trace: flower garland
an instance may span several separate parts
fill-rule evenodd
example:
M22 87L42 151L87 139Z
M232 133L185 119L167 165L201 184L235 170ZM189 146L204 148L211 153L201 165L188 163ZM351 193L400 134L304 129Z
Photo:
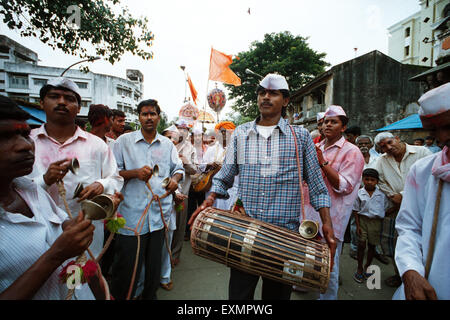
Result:
M98 267L96 262L91 259L82 264L83 263L78 263L74 260L70 261L64 266L59 274L59 279L66 284L71 274L75 273L75 269L71 269L72 273L68 274L67 271L70 266L75 266L79 268L80 272L80 280L82 284L89 283L92 277L96 275ZM112 233L117 233L117 231L125 226L126 221L120 213L117 213L114 217L104 220L104 226Z

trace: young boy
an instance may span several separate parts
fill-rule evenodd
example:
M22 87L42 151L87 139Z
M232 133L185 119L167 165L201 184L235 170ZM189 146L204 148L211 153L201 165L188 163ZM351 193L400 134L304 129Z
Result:
M382 225L382 221L385 215L385 211L388 207L388 200L384 193L377 188L379 177L378 171L372 168L366 168L362 174L362 180L364 187L358 190L358 195L353 206L353 213L355 216L358 238L357 260L358 264L357 271L353 277L356 282L361 283L371 275L365 272L371 264L375 253L375 247L380 244L380 236ZM366 246L366 240L368 244L368 251L366 264L363 266L364 255Z

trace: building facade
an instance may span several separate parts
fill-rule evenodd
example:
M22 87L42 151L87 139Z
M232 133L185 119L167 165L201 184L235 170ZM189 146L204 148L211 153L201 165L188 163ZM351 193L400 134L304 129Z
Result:
M0 35L0 93L14 99L18 99L32 103L39 103L39 92L49 79L57 77L66 69L38 65L38 54L5 36ZM63 75L75 82L80 89L82 104L79 116L87 116L90 104L103 104L108 106L112 109L116 109L126 112L127 122L138 123L138 117L136 109L137 105L143 96L143 74L138 70L126 70L126 78L118 77L90 72L86 73L76 69L70 69Z
M301 119L295 123L302 125L309 130L316 129L316 113L325 111L327 107L333 104L342 106L350 119L349 126L355 125L360 127L365 134L397 121L407 116L417 112L419 107L417 101L425 89L421 83L408 80L413 76L430 68L429 67L417 66L401 63L378 51L374 51L335 66L318 76L306 85L291 94L291 102L290 113L298 113L302 115Z
M438 38L439 32L435 26L440 23L445 16L445 8L449 2L448 0L419 0L421 10L397 23L388 28L389 34L388 51L388 55L401 63L428 66L432 67L436 65L436 61L438 57L440 50L439 46L440 42Z

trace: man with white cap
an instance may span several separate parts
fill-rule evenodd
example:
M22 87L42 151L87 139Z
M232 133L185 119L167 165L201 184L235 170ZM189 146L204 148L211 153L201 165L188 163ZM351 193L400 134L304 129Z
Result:
M337 249L334 261L334 268L331 273L327 293L319 295L321 300L336 300L339 286L339 260L345 233L352 211L353 204L357 196L358 190L360 186L364 163L364 159L358 147L347 141L343 135L345 131L349 119L341 106L331 105L326 110L322 129L324 138L316 147L319 163L322 170L331 200L330 216L332 220L335 236L337 240ZM312 210L307 210L308 214L311 214L310 219L317 220L318 214Z
M402 142L399 137L395 137L391 132L382 132L377 135L374 140L383 153L378 159L374 168L379 172L379 182L378 186L390 200L392 204L391 209L386 214L383 220L383 224L381 245L386 256L392 257L394 266L395 275L388 277L385 281L386 285L393 287L397 287L401 285L401 279L394 261L395 249L395 245L397 238L397 234L395 231L395 220L402 202L402 198L406 177L412 165L418 160L431 154L429 150L422 146L415 146Z
M40 90L40 104L46 114L47 122L40 127L32 130L30 136L34 140L36 158L32 173L28 176L31 178L48 192L57 205L64 210L66 210L63 200L59 193L57 182L63 180L68 206L73 216L76 217L81 210L80 201L91 198L102 193L112 194L116 191L120 191L123 185L123 179L118 173L118 167L113 153L102 139L79 128L75 123L75 118L79 111L81 100L78 86L68 78L57 78L49 80ZM103 221L92 221L95 227L94 238L90 248L96 257L103 249L104 231ZM76 174L68 170L72 158L77 158L80 166ZM79 195L79 199L73 199L75 189L80 182L84 188Z
M286 80L282 75L268 74L260 83L257 89L257 103L260 114L254 121L238 126L234 131L227 148L225 160L221 169L214 177L210 195L196 211L188 223L192 224L199 212L212 205L217 198L229 198L228 190L233 186L235 176L239 175L238 197L242 202L245 211L250 217L298 232L302 208L302 200L299 180L301 172L303 180L309 185L311 203L320 213L320 217L323 223L323 235L334 257L336 243L329 213L330 199L322 177L313 142L307 130L298 126L290 126L284 118L289 100L289 88ZM230 268L229 300L254 299L254 291L260 277ZM284 284L263 277L262 299L290 299L292 286ZM297 158L302 169L298 169Z
M450 246L450 235L448 231L450 224L450 82L425 93L418 101L420 105L419 114L424 129L432 130L434 137L445 146L443 150L419 160L413 164L406 179L402 202L395 225L398 235L395 258L403 283L394 295L394 299L406 299L410 300L429 299L450 300L450 258L448 250Z

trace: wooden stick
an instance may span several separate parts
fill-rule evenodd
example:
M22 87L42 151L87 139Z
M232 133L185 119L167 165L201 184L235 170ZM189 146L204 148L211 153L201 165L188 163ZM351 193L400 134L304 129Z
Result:
M435 241L439 214L441 198L442 190L444 181L440 178L438 186L437 195L434 211L433 222L431 231L430 236L429 245L426 263L425 270L425 279L428 279L429 274L434 253Z

